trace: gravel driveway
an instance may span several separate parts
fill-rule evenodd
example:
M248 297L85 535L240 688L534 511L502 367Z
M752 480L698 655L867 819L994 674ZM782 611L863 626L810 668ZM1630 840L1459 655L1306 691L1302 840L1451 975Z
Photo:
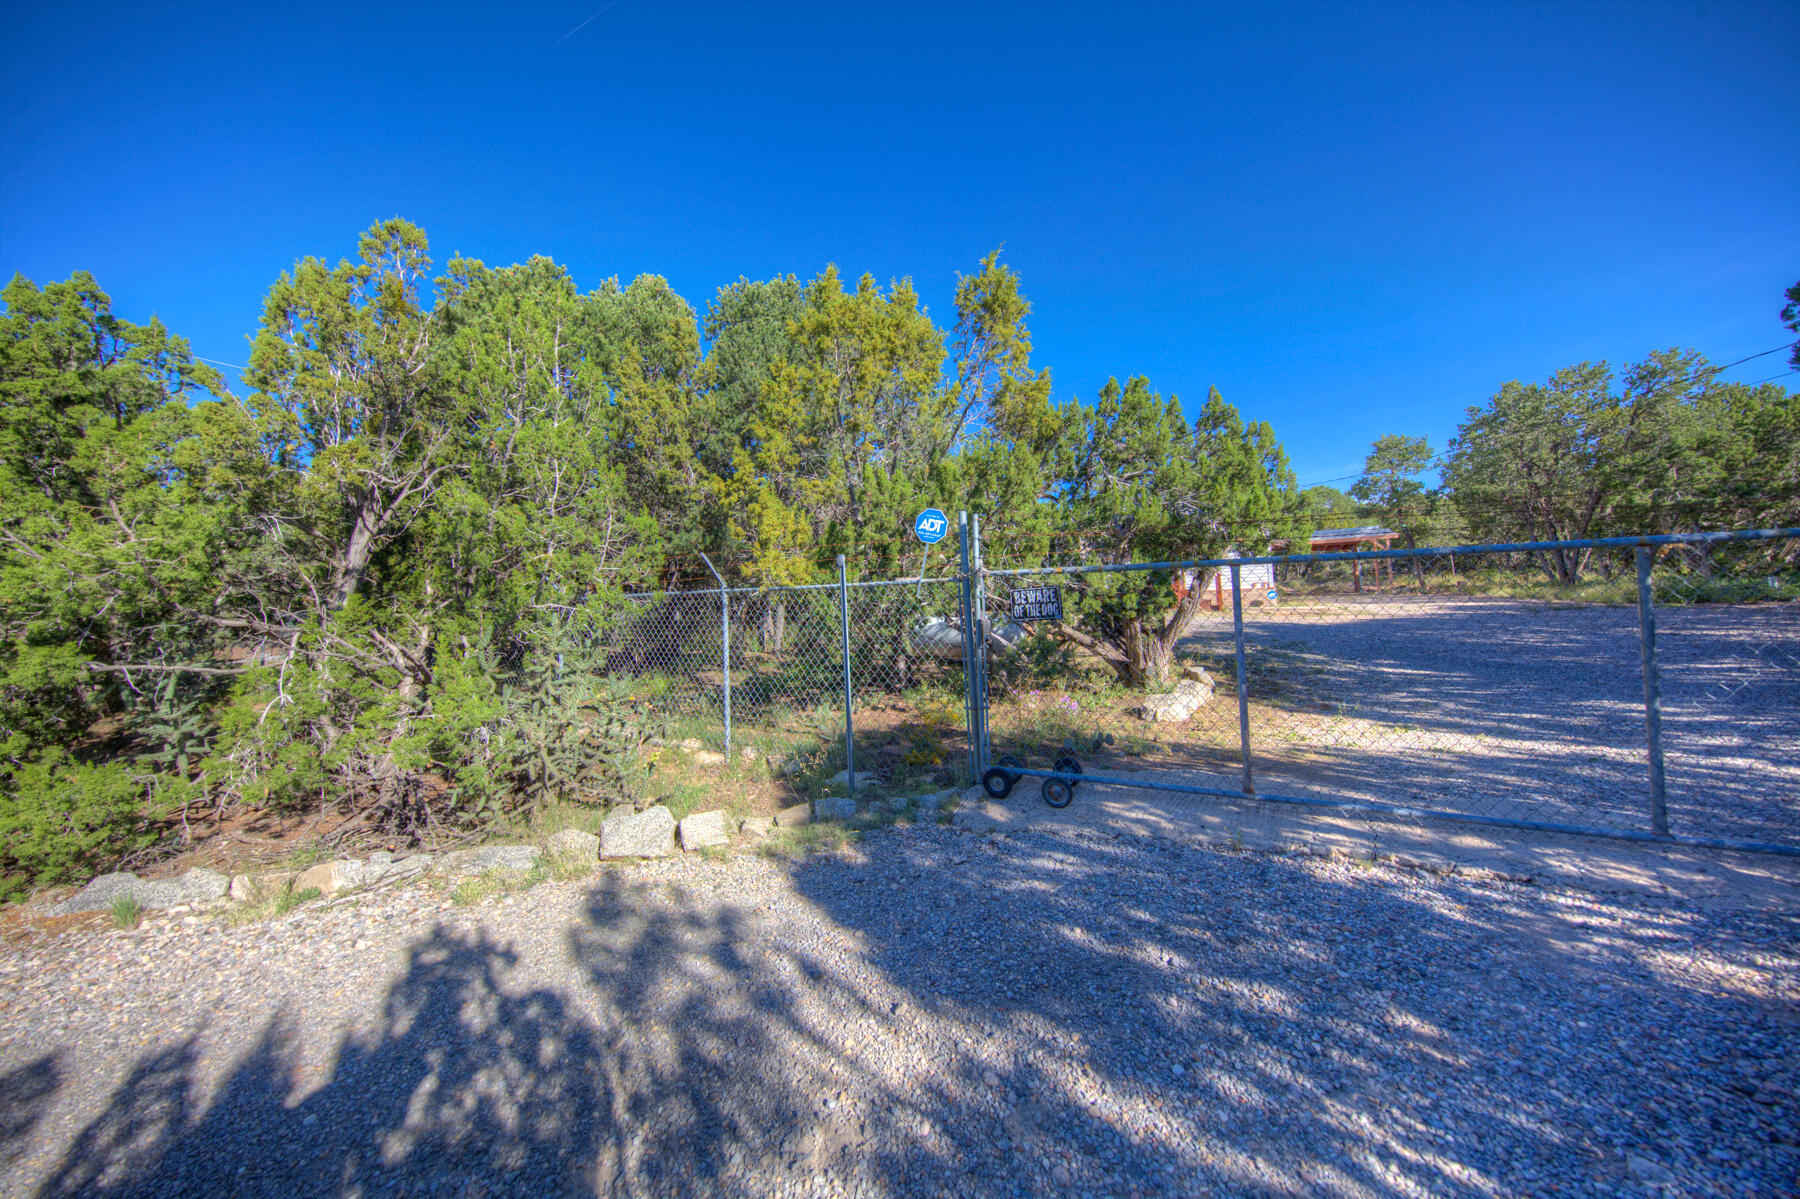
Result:
M5 950L0 966L0 1194L189 1196L564 1195L1201 1195L1793 1194L1800 1167L1800 921L1794 915L1639 896L1607 896L1327 859L1227 852L1169 840L1069 830L991 839L937 826L876 832L854 849L790 863L747 855L626 867L461 909L421 886L240 928L182 916L134 933L79 931Z
M1589 827L1649 831L1643 685L1637 612L1633 607L1501 599L1367 595L1299 599L1245 612L1251 694L1259 703L1253 723L1253 758L1262 766L1348 798ZM1800 603L1669 606L1658 613L1670 825L1677 834L1800 845ZM1221 681L1219 697L1188 724L1196 759L1235 758L1238 735L1229 613L1209 618L1183 645L1211 662Z

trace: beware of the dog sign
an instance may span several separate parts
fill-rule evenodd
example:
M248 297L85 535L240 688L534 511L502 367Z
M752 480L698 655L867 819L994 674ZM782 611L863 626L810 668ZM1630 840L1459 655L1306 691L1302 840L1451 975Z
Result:
M947 518L943 512L934 508L928 508L919 514L915 521L915 533L919 540L928 545L936 543L946 535L948 528Z
M1009 608L1012 619L1021 623L1048 620L1061 622L1064 618L1060 586L1036 586L1012 589L1009 598Z

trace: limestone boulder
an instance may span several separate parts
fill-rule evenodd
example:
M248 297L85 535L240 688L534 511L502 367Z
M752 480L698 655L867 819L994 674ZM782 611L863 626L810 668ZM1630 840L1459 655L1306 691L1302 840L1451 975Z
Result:
M444 855L439 863L446 872L453 875L478 874L493 871L528 871L537 865L543 855L537 847L522 845L499 845L460 850Z
M1214 693L1210 682L1203 682L1183 677L1171 692L1147 697L1140 710L1143 719L1152 722L1182 723L1191 718L1194 713L1212 699Z
M600 840L600 857L609 859L670 856L674 851L675 820L665 805L655 805L641 812L616 814L603 823Z
M193 868L175 879L143 880L128 872L113 872L94 879L79 892L52 908L53 915L105 910L121 897L129 897L145 910L173 907L179 904L207 904L226 898L230 881L225 875L202 868Z
M799 827L810 823L812 819L812 806L806 803L800 803L783 809L776 814L774 821L777 826L784 827Z
M702 848L724 846L730 844L726 813L719 810L690 814L678 822L678 835L682 849L690 852Z
M774 826L774 819L764 816L753 816L743 820L740 826L740 833L747 840L756 841L765 839L772 834Z
M826 796L815 801L813 805L813 814L816 820L847 820L856 816L857 808L855 800L848 796Z
M317 864L300 873L292 885L297 894L316 888L323 896L332 896L342 892L366 885L379 876L380 867L371 868L367 863L354 859L340 859Z

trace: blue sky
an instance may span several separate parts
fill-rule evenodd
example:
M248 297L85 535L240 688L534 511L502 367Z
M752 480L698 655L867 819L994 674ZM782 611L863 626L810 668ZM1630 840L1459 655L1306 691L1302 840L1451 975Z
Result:
M738 276L812 275L833 261L848 275L910 276L940 323L949 323L955 275L1001 243L1034 306L1035 363L1053 370L1058 397L1092 396L1108 375L1140 374L1194 405L1215 385L1249 417L1273 423L1305 484L1354 474L1375 436L1424 434L1440 450L1464 411L1512 378L1538 378L1581 359L1631 360L1675 344L1726 362L1782 344L1781 292L1800 278L1800 4L1146 6L722 4L581 0L571 5L7 6L0 27L0 270L45 281L87 268L133 320L155 311L205 357L241 364L268 285L300 255L346 256L369 223L398 214L425 227L440 264L457 251L499 265L544 252L567 264L584 289L612 275L662 274L697 307ZM1785 353L1728 372L1749 382L1784 370Z

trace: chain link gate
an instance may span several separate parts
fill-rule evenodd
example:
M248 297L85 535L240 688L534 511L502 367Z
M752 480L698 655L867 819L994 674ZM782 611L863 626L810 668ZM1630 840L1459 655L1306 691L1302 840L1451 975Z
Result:
M999 794L1025 778L1044 780L1046 800L1068 802L1055 783L1120 786L1536 830L1800 854L1800 529L1098 565L986 564L976 523L969 553L970 586L982 629L971 678L977 773ZM1151 678L1126 688L1100 654L1068 644L1080 610L1103 610L1108 594L1144 586L1174 590L1167 602L1202 600L1164 661L1158 647L1137 647ZM1059 586L1069 593L1069 624L1008 626L1004 589ZM1548 573L1589 580L1586 588L1533 586Z

